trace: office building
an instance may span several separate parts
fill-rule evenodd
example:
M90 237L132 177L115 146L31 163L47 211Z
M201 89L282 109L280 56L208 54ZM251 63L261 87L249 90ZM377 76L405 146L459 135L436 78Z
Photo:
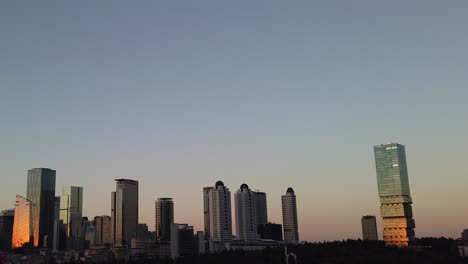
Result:
M382 218L383 234L383 239L387 245L408 246L409 242L414 239L415 235L414 231L415 225L412 212L412 200L410 194L406 156L404 145L393 143L389 144L384 144L374 147L376 170L378 186L378 191L380 198L380 209Z
M210 226L210 238L216 241L228 241L232 240L232 225L231 202L231 194L229 190L222 181L218 181L213 188L209 193L209 212L210 220L209 218Z
M32 241L34 247L51 247L52 245L51 240L53 239L54 215L55 186L56 180L56 171L46 168L36 168L28 171L27 186L27 200L29 200L31 205L31 221L30 219Z
M261 239L268 239L276 241L282 241L283 239L282 232L283 232L281 224L269 223L265 223L267 224L263 224L257 225L258 233Z
M255 196L256 218L257 225L266 224L268 223L267 206L267 201L266 192L254 191L253 192Z
M186 224L182 224L172 223L171 226L171 256L174 260L179 257L188 256L198 255L200 251L199 250L199 244L201 240L202 242L204 237L203 233L197 233L197 236L194 236L194 231L193 227Z
M378 240L376 217L374 216L367 215L362 217L361 222L363 236L363 240Z
M138 218L138 181L127 179L116 179L116 191L113 197L113 207L112 209L115 221L113 234L114 238L114 244L116 247L131 246L131 238L137 238Z
M84 238L82 229L82 225L83 193L83 187L69 186L71 187L63 187L62 192L60 199L60 220L65 226L66 235L67 239L72 238L78 239L80 238Z
M255 195L249 188L247 184L242 184L239 190L234 194L236 224L237 238L238 240L249 241L254 241L258 240L257 228L257 224L256 205Z
M21 196L17 195L16 198L14 217L13 231L12 238L12 248L19 248L28 243L32 242L31 223L31 202L27 199Z
M282 213L283 221L284 237L284 241L290 243L298 243L299 241L298 224L297 209L296 196L292 188L288 188L286 194L282 196Z
M157 239L161 241L169 241L171 237L171 231L170 233L171 224L174 223L174 204L171 198L159 198L155 203L155 228Z
M14 219L14 209L10 209L12 210L5 210L1 212L0 213L0 251L3 250L5 251L10 249L12 244L13 229Z
M210 214L209 207L210 209L209 199L209 195L213 187L204 187L203 190L203 198L204 204L203 202L204 210L204 231L205 239L208 239L210 236Z
M95 226L95 245L98 246L109 246L111 243L111 225L112 221L110 216L98 216L94 218Z

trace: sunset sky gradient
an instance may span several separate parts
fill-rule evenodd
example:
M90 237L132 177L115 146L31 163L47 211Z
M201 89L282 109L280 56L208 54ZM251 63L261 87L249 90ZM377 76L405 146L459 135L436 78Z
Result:
M57 170L57 196L66 185L82 186L84 190L84 214L89 217L110 213L110 194L117 178L130 178L140 182L140 220L154 230L155 200L160 197L174 197L176 222L193 224L197 231L203 228L202 188L221 179L233 194L243 183L267 193L270 221L281 223L281 196L291 186L297 195L300 240L320 241L361 237L360 217L369 214L380 217L373 151L373 145L395 141L406 146L410 185L417 236L440 236L457 237L468 224L468 166L468 1L230 1L1 1L0 7L0 210L13 208L16 194L26 195L27 170L36 167L47 167Z

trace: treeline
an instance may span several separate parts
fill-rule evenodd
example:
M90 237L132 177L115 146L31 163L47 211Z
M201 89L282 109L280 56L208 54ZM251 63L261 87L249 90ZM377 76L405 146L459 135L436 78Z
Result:
M288 252L296 255L297 263L292 256L289 263L314 264L411 264L415 263L434 264L459 264L468 263L468 260L458 256L457 240L442 238L423 238L414 241L412 247L405 248L391 247L386 247L382 241L369 241L353 240L317 243L308 243L297 245L288 246ZM217 254L213 254L198 256L189 256L180 258L174 261L168 258L164 259L149 259L141 258L130 263L141 264L151 263L164 264L190 264L194 263L209 264L285 264L284 248L268 248L260 252L232 251L227 251Z

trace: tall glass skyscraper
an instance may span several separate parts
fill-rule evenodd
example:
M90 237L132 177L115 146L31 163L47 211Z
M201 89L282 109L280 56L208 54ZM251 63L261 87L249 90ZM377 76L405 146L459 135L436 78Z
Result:
M73 237L77 239L82 237L83 233L81 229L82 221L83 193L83 187L70 186L68 187L63 187L62 194L60 198L60 219L65 226L66 232L66 237L69 238Z
M159 198L155 203L155 229L157 238L162 241L170 241L171 237L171 229L170 231L171 226L174 222L174 204L171 198Z
M382 223L383 227L383 238L386 244L390 245L407 246L411 240L415 237L414 229L415 225L412 212L412 200L410 194L405 148L403 145L395 143L378 145L374 147L377 179L381 206L381 215L383 219Z
M286 194L282 196L282 212L283 220L284 238L285 242L294 243L299 242L298 223L297 210L296 197L294 192L292 188L288 188Z
M257 221L257 225L263 225L268 223L267 205L267 201L266 192L254 191L253 192L255 195L256 211Z
M112 196L112 205L113 221L116 221L112 224L114 228L113 232L114 242L115 246L131 246L131 238L137 238L138 218L138 181L127 179L116 179L116 191Z
M54 225L54 206L55 194L56 172L57 171L46 168L36 168L28 171L27 186L27 198L30 202L31 208L31 232L33 245L34 247L43 246L51 247L54 231L53 227Z

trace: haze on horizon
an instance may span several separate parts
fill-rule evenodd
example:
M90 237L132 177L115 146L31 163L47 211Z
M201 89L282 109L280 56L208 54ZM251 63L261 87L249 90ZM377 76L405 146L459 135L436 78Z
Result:
M297 195L300 239L314 241L361 238L360 217L369 214L380 218L375 167L372 146L394 141L405 145L417 237L444 236L456 238L468 224L467 198L468 170L466 166L468 100L468 3L460 1L397 1L390 2L358 1L299 1L294 3L275 1L209 1L159 2L91 1L69 2L55 1L27 2L9 1L0 3L0 178L0 210L13 207L16 194L25 195L27 170L36 167L47 167L57 170L56 195L60 195L62 186L84 186L84 216L110 215L110 194L117 178L130 178L140 182L140 220L154 230L154 201L160 197L174 197L176 222L192 224L196 230L203 230L202 188L222 180L233 194L243 183L267 193L270 222L281 223L281 196L291 186Z

